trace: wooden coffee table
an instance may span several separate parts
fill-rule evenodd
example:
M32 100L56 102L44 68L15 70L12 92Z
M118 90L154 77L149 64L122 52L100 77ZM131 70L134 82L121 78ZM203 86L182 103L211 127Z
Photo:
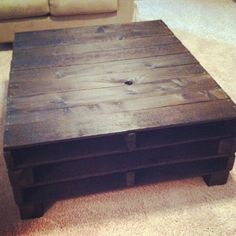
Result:
M7 113L4 140L4 153L15 198L22 218L40 217L43 213L45 204L59 199L149 183L157 181L197 176L203 176L208 185L225 184L234 161L234 147L236 132L236 108L231 100L199 63L174 35L162 21L152 21L119 25L102 26L23 33L16 34L8 95Z

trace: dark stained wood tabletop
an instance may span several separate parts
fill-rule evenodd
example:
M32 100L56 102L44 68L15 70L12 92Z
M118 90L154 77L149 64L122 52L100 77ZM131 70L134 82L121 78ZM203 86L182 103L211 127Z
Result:
M4 144L5 149L49 143L95 136L99 136L136 130L140 130L198 123L209 121L218 121L236 118L236 109L234 104L221 88L162 21L152 21L120 25L98 26L82 28L20 33L16 34L13 53L12 67L10 77L6 118Z

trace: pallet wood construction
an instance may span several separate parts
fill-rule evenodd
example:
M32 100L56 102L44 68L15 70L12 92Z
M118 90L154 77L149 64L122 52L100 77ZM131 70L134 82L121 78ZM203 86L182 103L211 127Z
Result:
M59 199L165 180L195 176L202 176L208 185L225 184L235 159L236 109L232 101L205 70L162 21L150 21L137 23L35 32L20 33L16 34L8 94L7 115L5 124L4 145L5 158L16 202L19 207L22 218L31 218L43 215L45 204Z

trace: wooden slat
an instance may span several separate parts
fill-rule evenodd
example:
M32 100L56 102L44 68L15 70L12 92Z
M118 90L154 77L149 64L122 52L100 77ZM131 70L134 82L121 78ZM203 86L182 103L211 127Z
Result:
M41 56L41 52L33 53L27 57L27 56L23 57L14 55L12 63L12 70L20 70L27 69L48 67L55 66L78 65L85 64L104 63L112 61L118 61L157 56L179 54L189 52L181 43L171 43L173 44L161 45L154 47L147 47L126 49L108 50L101 51L95 52L82 53L78 52L69 52L68 55L66 49L63 54L57 55L51 55L50 53L45 56Z
M33 203L43 201L48 201L66 198L74 196L84 195L102 191L106 191L114 189L126 187L126 173L116 173L92 178L70 181L62 183L55 184L36 187L28 188L23 191L23 199L25 203ZM204 175L206 175L215 171L220 171L225 169L227 158L219 158L215 159L211 159L206 161L195 161L187 163L172 164L170 165L147 168L135 171L136 176L135 181L135 185L140 185L148 183L179 178L183 178Z
M12 98L9 102L9 106L7 119L9 124L21 124L54 119L55 115L58 116L67 117L68 120L78 116L82 119L93 116L94 117L105 114L134 111L149 109L167 106L175 106L181 104L186 104L196 102L208 101L222 99L226 99L227 95L219 88L215 86L215 83L207 78L198 76L197 78L193 78L186 80L178 80L176 79L162 83L145 84L137 85L131 88L116 87L88 90L76 91L58 94L38 95L33 96ZM193 83L198 80L197 84Z
M120 40L114 40L106 42L107 43L101 42L89 43L89 41L85 44L65 45L61 45L44 47L28 48L16 51L14 51L14 59L25 57L31 57L33 53L36 56L39 52L41 57L50 55L55 56L59 56L65 54L84 53L93 52L97 52L106 50L129 49L149 47L156 47L160 45L163 45L175 43L181 43L175 36L171 35L153 35L155 36L148 37Z
M136 184L144 184L165 180L174 179L178 178L178 179L182 178L198 176L203 176L209 173L226 170L227 161L228 157L225 158L211 159L207 161L195 161L188 163L181 163L164 167L163 166L159 167L153 167L146 169L136 171Z
M149 21L147 22L139 22L119 25L119 24L114 25L96 26L67 29L46 30L44 31L30 32L16 33L16 39L14 45L14 50L25 48L29 48L38 47L59 45L72 44L78 44L99 42L105 42L113 40L121 40L129 38L133 38L142 37L152 36L157 34L162 35L173 35L173 34L162 21Z
M59 79L56 81L52 78L39 79L35 78L31 78L25 77L25 80L20 80L15 82L11 82L9 86L9 100L14 99L18 97L28 97L40 95L53 94L58 93L60 94L70 92L80 91L84 90L101 89L117 87L123 87L125 92L127 86L125 86L125 81L132 81L134 85L128 89L130 90L135 86L139 86L143 85L148 86L148 84L156 84L163 85L169 82L174 81L180 84L185 84L188 79L195 82L199 81L199 87L202 80L210 80L212 85L215 84L216 87L218 87L214 81L210 76L206 74L202 68L198 65L191 64L189 65L174 67L154 69L149 70L141 73L137 71L131 72L125 72L101 75L91 76L69 75L67 79ZM178 76L176 75L178 72Z
M97 76L98 81L103 81L107 84L105 87L103 83L97 83L95 76L83 78L85 81L90 82L90 89L82 86L78 90L70 91L63 90L59 93L48 91L46 87L43 93L44 83L41 85L41 89L38 94L24 94L19 89L15 92L23 95L22 96L10 97L8 100L9 111L13 110L14 112L19 106L25 107L25 111L30 110L30 107L34 107L37 111L37 105L42 106L46 105L44 109L48 109L47 103L59 103L63 101L67 107L71 107L73 104L73 100L81 105L86 104L91 104L94 102L98 103L106 101L117 101L121 99L125 100L125 99L134 97L140 95L140 97L156 96L171 95L170 93L178 92L187 92L183 89L188 89L192 91L192 94L197 93L196 89L200 91L209 91L217 88L223 94L223 92L212 79L208 75L199 73L199 66L192 66L190 67L185 67L185 69L179 77L174 74L179 69L166 69L157 71L153 71L140 75L137 73L132 73L116 74L112 77L108 76ZM130 80L134 84L131 86L126 85L125 82ZM227 97L225 94L221 96L219 91L219 99ZM66 81L58 82L58 84L62 83L61 87ZM37 85L37 81L33 84ZM102 97L99 95L103 93ZM77 99L79 95L80 100ZM95 102L94 99L98 99Z
M124 73L137 71L138 72L152 70L164 67L180 66L183 65L196 64L197 62L195 58L189 53L183 53L185 54L169 55L158 57L143 58L137 59L128 60L124 63L121 61L108 62L104 64L81 65L71 66L57 67L27 70L19 71L15 71L11 72L10 85L18 87L21 87L17 85L22 81L25 82L24 86L26 86L26 82L32 83L41 80L45 82L49 80L52 81L56 80L55 82L57 83L62 80L66 80L66 83L70 83L70 80L76 79L76 82L85 76L98 76L100 75ZM202 67L200 71L205 71ZM181 71L177 72L181 74Z
M80 179L120 172L125 172L129 170L135 170L145 168L152 166L158 166L176 163L190 162L196 160L205 160L224 157L228 155L217 155L217 148L218 140L212 140L210 141L206 141L173 146L156 149L152 149L141 151L137 151L129 153L116 154L86 159L70 162L39 166L34 169L34 184L32 183L27 184L24 186L31 186L35 184L39 185L44 184L53 183L74 178ZM205 148L202 148L204 144Z
M89 139L79 140L67 143L53 144L43 146L27 148L13 151L14 163L14 169L24 168L29 167L52 163L62 162L87 158L95 156L99 156L118 153L123 153L129 151L125 142L126 133L121 135L115 135ZM212 123L183 127L178 127L166 129L159 129L147 131L137 132L137 143L136 150L144 150L152 148L164 147L181 144L186 144L193 142L210 140L214 140L232 137L231 128L224 122L215 122L217 123ZM52 157L51 153L55 153Z
M140 72L119 73L103 76L86 76L79 80L76 85L67 91L64 87L66 87L67 80L60 80L57 82L52 82L50 87L46 80L42 80L38 79L32 82L25 93L25 86L27 89L27 81L24 82L23 86L18 86L13 84L9 91L8 108L8 114L22 110L27 111L47 110L57 108L68 108L78 106L97 104L105 102L111 103L118 102L123 102L128 103L133 102L139 104L136 99L155 97L159 97L159 101L164 96L182 94L182 98L186 101L192 97L203 99L221 98L227 98L227 96L210 77L205 72L200 65L193 64L183 66L167 68L155 68L145 73L140 74ZM134 83L131 87L124 84L128 79ZM61 89L60 93L54 92L54 87ZM36 94L32 93L31 88L37 90ZM174 104L165 100L170 105ZM175 105L178 100L176 100Z
M126 162L126 164L130 164L130 166L124 166L123 168L118 166L114 169L115 165L105 168L107 170L101 170L100 166L102 165L102 162L97 162L99 163L98 170L94 170L93 162L89 165L92 166L89 171L95 171L90 173L90 172L86 173L80 168L78 168L77 163L72 163L68 162L61 165L50 167L52 166L45 166L45 169L40 168L36 168L35 177L34 182L20 182L15 185L18 187L25 188L42 186L72 181L80 179L85 179L118 173L122 172L135 171L140 170L146 168L155 167L159 166L159 167L171 164L188 163L196 161L208 161L212 159L219 159L223 158L228 159L228 156L218 155L211 155L213 156L193 157L192 159L180 158L179 160L165 161L155 162L155 157L151 158L154 159L149 164L145 164L133 166L130 160ZM146 161L148 162L149 158L147 155ZM107 163L103 163L103 165L107 166ZM83 164L83 161L79 164ZM125 163L120 163L124 165Z
M57 163L89 158L107 155L113 155L119 153L125 153L130 152L125 141L128 134L117 134L106 136L60 143L60 145L52 144L21 149L21 150L16 149L11 152L14 160L14 169L28 168L53 163ZM197 125L181 126L163 129L157 129L146 131L136 132L136 145L135 150L145 150L164 147L169 147L182 144L186 145L196 142L225 139L232 137L232 130L228 122L213 122Z
M75 116L69 111L60 116L55 115L53 120L46 120L42 122L35 122L27 124L11 125L6 125L4 147L6 148L33 145L41 143L48 143L85 137L97 136L136 130L142 130L146 129L179 125L186 125L198 122L202 122L222 120L228 120L236 118L236 108L232 109L233 105L232 101L228 99L220 100L173 106L168 106L159 108L139 110L139 111L122 112L99 115L100 116Z
M23 203L38 202L45 202L52 200L56 200L70 197L71 196L85 195L88 194L115 189L122 188L126 186L126 176L122 173L117 173L112 175L106 176L101 176L89 179L85 179L77 181L73 181L51 185L42 186L34 188L25 189L23 195Z

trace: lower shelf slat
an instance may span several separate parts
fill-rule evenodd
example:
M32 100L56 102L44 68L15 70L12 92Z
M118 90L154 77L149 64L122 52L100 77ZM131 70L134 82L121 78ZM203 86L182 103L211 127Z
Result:
M71 181L63 183L34 187L29 188L22 190L23 199L24 203L32 203L52 201L65 198L90 194L100 192L123 188L127 186L126 173L114 173L116 174L107 175L96 177L78 180ZM173 164L169 165L147 168L135 171L134 185L140 185L155 182L166 180L176 179L197 176L203 176L215 172L226 170L227 166L228 158L219 158L215 159L199 161L185 163Z
M218 155L218 150L219 140L207 140L209 141L191 143L187 145L185 144L176 145L176 146L158 148L147 150L140 150L127 153L116 154L78 160L60 163L56 163L38 166L31 168L26 168L17 170L9 171L9 175L13 186L23 188L33 186L37 186L69 181L77 179L81 179L122 172L163 165L180 163L224 157L229 155L223 153Z
M167 148L163 148L127 153L98 157L87 159L64 163L57 163L48 165L44 165L34 168L34 176L35 184L45 184L50 182L61 181L65 179L75 178L79 179L119 172L153 166L164 165L173 163L193 161L193 160L210 159L218 156L221 157L226 155L217 155L218 140L211 141L199 142L186 145L185 144L174 146ZM205 145L206 149L203 145Z

